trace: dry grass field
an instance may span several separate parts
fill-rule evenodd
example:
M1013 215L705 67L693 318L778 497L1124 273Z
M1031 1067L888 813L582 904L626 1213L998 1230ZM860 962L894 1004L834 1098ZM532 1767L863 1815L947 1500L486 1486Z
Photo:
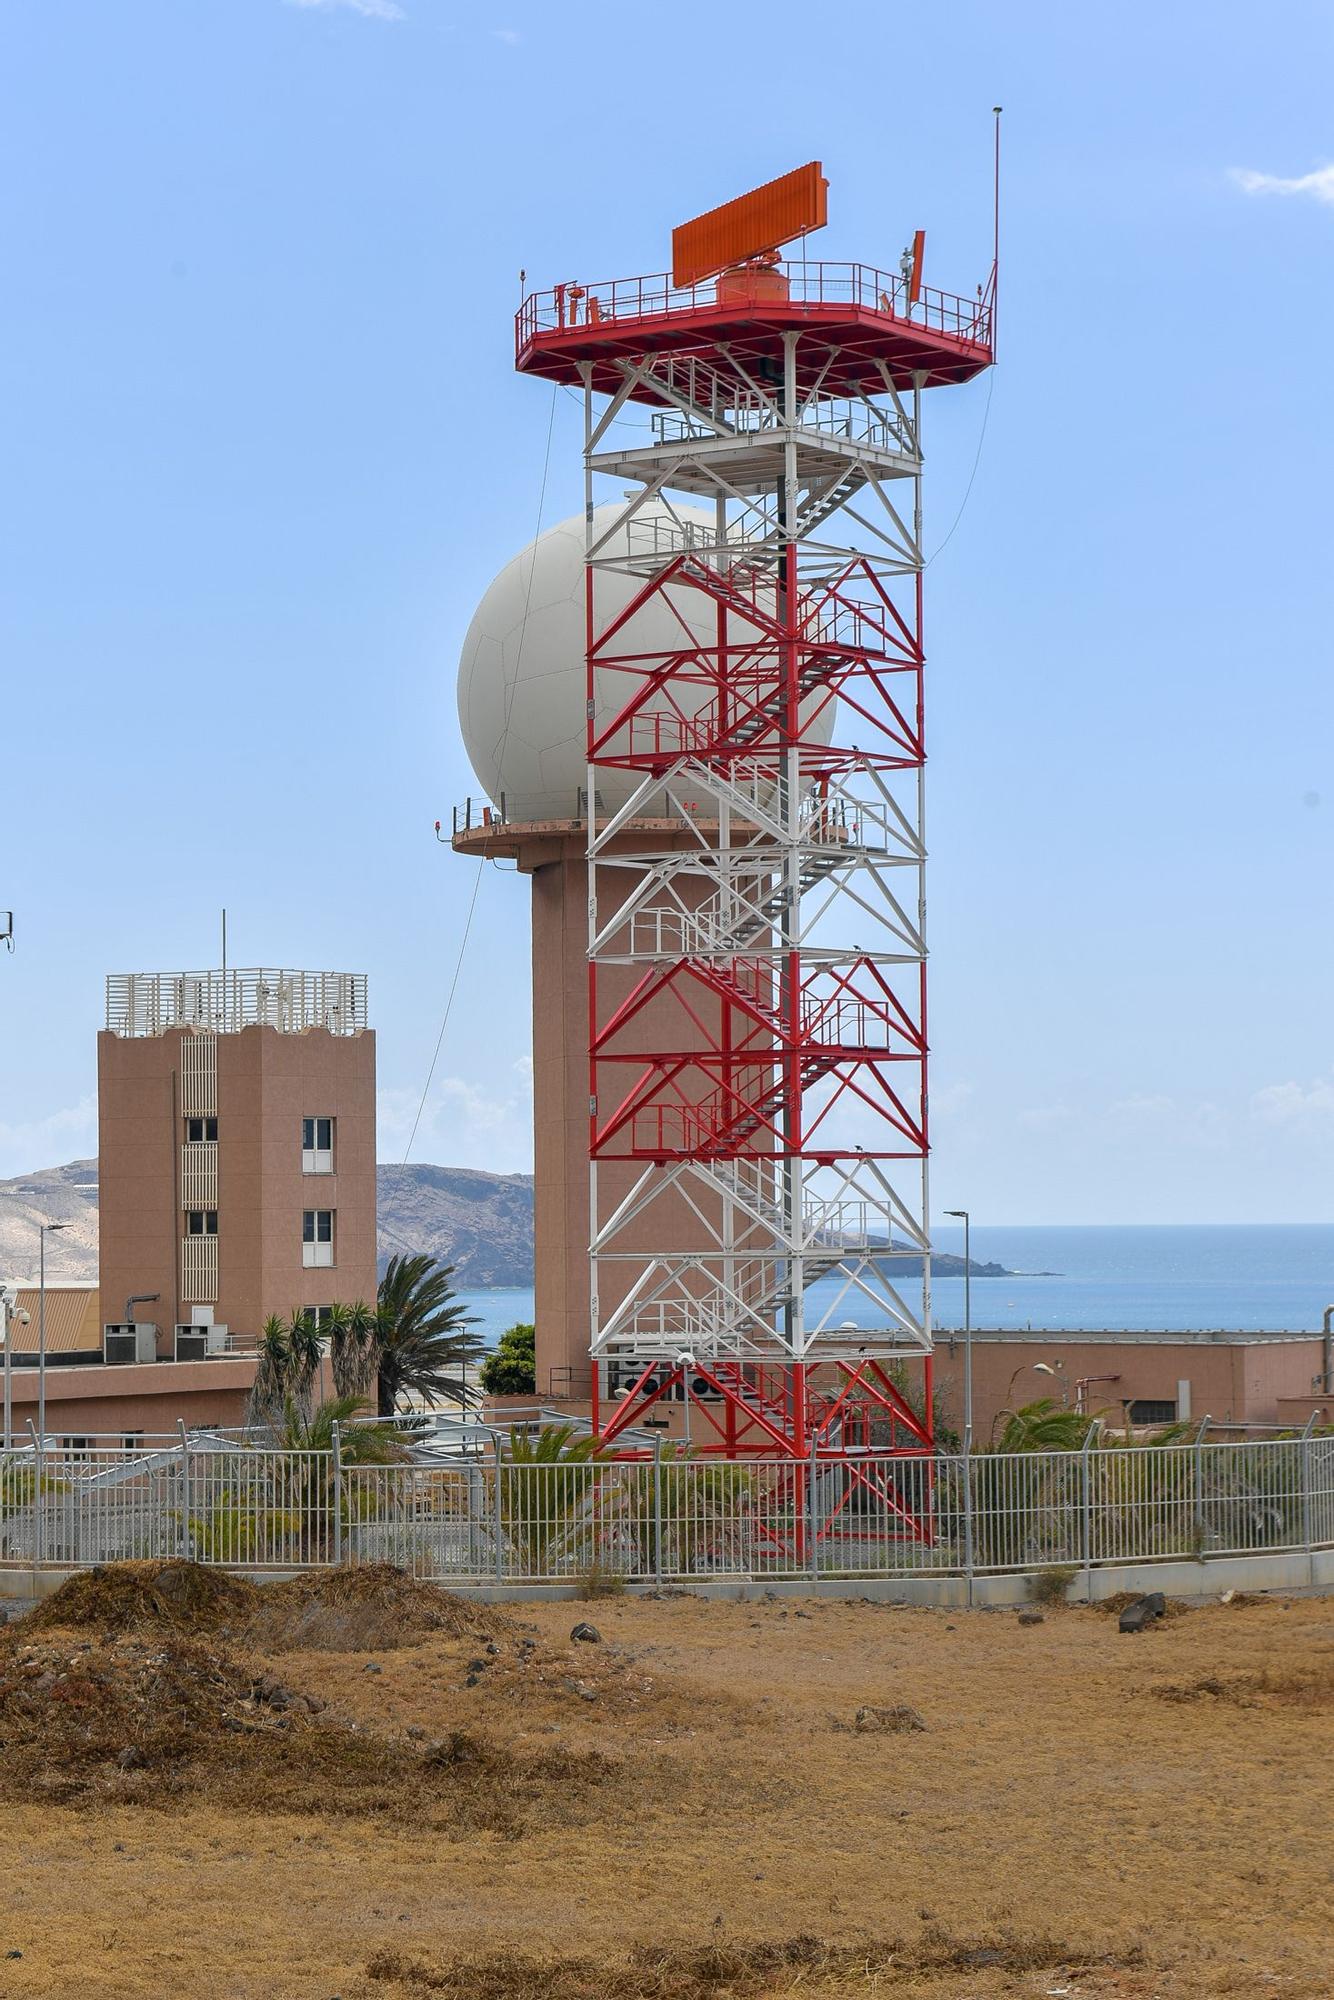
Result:
M588 1605L466 1607L391 1579L257 1592L222 1582L200 1594L197 1571L183 1580L96 1578L0 1639L0 1787L6 1848L0 1887L0 1995L45 2000L428 2000L761 2000L774 1995L993 2000L995 1996L1323 2000L1334 1990L1329 1830L1334 1791L1334 1606L1318 1600L1239 1602L1186 1611L1133 1638L1104 1611L1056 1608L1032 1626L1007 1613L948 1613L857 1603L613 1599ZM579 1616L597 1624L601 1643L570 1643Z

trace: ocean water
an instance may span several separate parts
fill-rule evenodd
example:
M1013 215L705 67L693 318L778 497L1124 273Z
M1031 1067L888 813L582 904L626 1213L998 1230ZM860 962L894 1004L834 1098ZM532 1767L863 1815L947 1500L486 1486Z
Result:
M1334 1301L1334 1224L1323 1225L975 1226L972 1230L972 1259L1003 1263L1015 1276L972 1280L972 1315L974 1327L1052 1329L1318 1331L1323 1308ZM533 1291L518 1287L462 1293L489 1345L513 1322L533 1320ZM940 1329L962 1326L964 1279L937 1277L933 1285L933 1318ZM955 1225L936 1232L937 1249L962 1252L962 1230ZM839 1319L862 1324L868 1315L852 1296L839 1304ZM826 1284L812 1293L832 1297Z

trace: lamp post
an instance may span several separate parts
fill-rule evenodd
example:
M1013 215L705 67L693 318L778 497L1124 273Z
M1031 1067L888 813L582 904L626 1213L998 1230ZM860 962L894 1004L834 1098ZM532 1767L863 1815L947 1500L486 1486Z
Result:
M46 1346L45 1323L45 1235L64 1229L67 1225L60 1223L44 1223L39 1225L39 1326L38 1417L37 1430L39 1447L44 1447L46 1428Z
M970 1245L970 1212L962 1209L945 1211L947 1216L964 1221L964 1420L963 1449L966 1456L971 1452L973 1432L973 1384L971 1322L971 1268Z
M1054 1365L1041 1361L1035 1363L1021 1364L1012 1373L1007 1390L1007 1404L1013 1396L1014 1386L1019 1374L1029 1370L1046 1375L1055 1381L1063 1367L1063 1361L1058 1360ZM1068 1404L1068 1395L1064 1399Z
M4 1337L3 1385L3 1450L7 1455L12 1447L13 1436L12 1413L12 1339L15 1325L29 1324L29 1314L17 1305L17 1287L0 1283L0 1330Z

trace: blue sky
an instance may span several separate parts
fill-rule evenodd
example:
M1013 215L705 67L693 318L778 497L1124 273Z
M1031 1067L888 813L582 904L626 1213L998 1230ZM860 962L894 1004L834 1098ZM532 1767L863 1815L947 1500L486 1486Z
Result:
M913 227L926 226L930 281L970 292L988 261L990 106L1006 105L1001 361L969 506L929 576L935 1202L1004 1222L1328 1219L1334 1167L1334 808L1329 350L1334 319L1334 16L1325 5L996 5L719 8L347 0L0 0L0 186L6 278L0 500L1 904L16 908L17 953L0 959L0 1174L93 1150L96 1037L104 971L211 964L225 903L233 962L349 967L369 972L382 1084L382 1158L401 1157L435 1042L474 871L434 842L431 823L470 788L453 709L456 654L477 595L534 528L549 403L510 366L520 267L537 283L662 269L672 223L814 155L832 182L823 254L891 265ZM509 1169L528 1165L525 885L489 869L415 1157ZM935 397L928 432L928 545L943 540L968 485L987 383ZM581 505L576 408L557 399L544 522Z

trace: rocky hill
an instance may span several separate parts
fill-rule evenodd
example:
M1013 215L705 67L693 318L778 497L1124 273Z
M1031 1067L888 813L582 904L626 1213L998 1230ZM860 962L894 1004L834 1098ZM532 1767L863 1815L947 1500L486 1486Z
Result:
M377 1240L381 1273L390 1255L399 1252L427 1251L456 1266L456 1283L467 1288L528 1285L533 1281L533 1176L503 1175L423 1164L404 1167L381 1164L377 1170L378 1222Z
M379 1270L395 1252L424 1250L455 1264L460 1285L470 1288L529 1284L533 1276L533 1181L529 1175L501 1175L417 1163L406 1168L382 1164L377 1170ZM98 1161L82 1160L0 1181L0 1277L22 1284L35 1283L38 1275L38 1223L55 1221L67 1226L47 1237L47 1278L53 1284L95 1283L98 1269Z
M426 1164L382 1165L377 1169L379 1270L395 1252L426 1251L456 1266L456 1282L465 1289L529 1285L533 1279L533 1176L503 1175ZM47 1239L47 1277L57 1285L97 1281L98 1195L97 1161L84 1160L0 1182L0 1276L24 1284L37 1281L39 1221L58 1221L68 1226ZM964 1259L938 1251L932 1259L936 1275L960 1275ZM1010 1276L1003 1265L972 1261L973 1277ZM921 1267L915 1258L897 1266L905 1278Z
M66 1226L47 1237L46 1271L48 1282L55 1284L95 1283L98 1265L98 1162L93 1158L0 1181L0 1278L20 1284L37 1283L39 1263L39 1223L57 1222Z

